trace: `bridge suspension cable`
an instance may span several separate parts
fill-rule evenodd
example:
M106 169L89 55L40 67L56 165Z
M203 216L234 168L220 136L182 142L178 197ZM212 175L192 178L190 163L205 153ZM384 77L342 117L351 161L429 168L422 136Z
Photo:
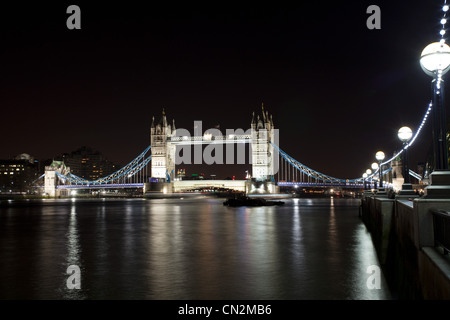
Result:
M333 184L352 184L359 183L363 182L364 178L345 179L337 178L324 174L312 169L296 160L290 156L275 144L271 143L275 150L277 150L281 158L278 171L279 176L279 180L293 181L309 183L315 184L313 183L323 182ZM393 168L388 168L382 171L384 175L391 171ZM368 176L367 180L368 179L372 178L375 174Z
M294 168L290 168L281 163L280 168L282 177L284 172L284 176L288 179L299 177L299 173L296 173L293 169L297 169L301 174L305 174L308 177L319 181L339 183L344 183L348 182L352 183L361 181L363 178L349 179L343 179L332 177L328 175L319 172L310 168L291 157L278 146L272 143L271 143L273 147L277 150L281 157L289 164ZM300 176L302 178L304 177Z
M320 181L332 183L344 183L342 182L351 183L361 182L365 179L362 177L351 179L342 179L329 176L312 169L294 159L275 144L271 143L274 148L278 151L282 159L279 163L279 176L284 180L306 181L305 180L304 174L308 180L307 182L316 182ZM400 156L402 152L413 144L421 132L431 112L433 106L432 102L430 102L427 109L417 130L410 141L402 149L389 159L381 164L383 166L390 163L395 159ZM409 174L418 180L422 180L420 175L410 170ZM379 173L380 167L373 172L366 179L371 179ZM383 171L383 175L387 174L393 168L388 168ZM312 178L316 181L311 181ZM291 168L288 168L290 164Z
M421 132L424 126L425 125L430 114L433 106L433 102L430 102L423 117L418 129L417 130L411 139L402 149L389 159L386 161L381 163L382 167L383 166L390 163L398 157L408 148L413 145L413 144ZM412 174L410 169L410 175L419 180L423 180L422 179L417 173L413 174ZM370 177L378 173L380 169L381 168L377 168L372 174Z
M433 105L432 102L430 102L426 112L418 129L410 141L406 144L404 148L403 148L396 154L388 160L384 162L382 162L382 166L391 162L399 156L400 156L403 151L411 146L419 135L422 130L422 129L426 122L431 111Z
M68 182L79 185L103 185L111 183L128 182L137 176L135 175L141 172L141 180L143 180L143 170L146 169L148 164L151 160L151 155L146 156L152 146L148 146L146 149L133 160L125 166L117 171L105 177L100 178L96 180L88 180L71 173L65 175L58 172L56 172L57 177L64 183Z

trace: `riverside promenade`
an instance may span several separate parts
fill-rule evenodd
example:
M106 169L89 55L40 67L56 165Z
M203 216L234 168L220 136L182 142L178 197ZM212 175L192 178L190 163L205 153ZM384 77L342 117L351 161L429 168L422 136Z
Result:
M386 194L373 194L366 191L361 200L361 218L371 234L384 274L393 294L399 299L438 300L445 300L450 299L450 255L448 255L450 231L450 201L448 197L432 197L404 196L398 196L394 199L388 198Z

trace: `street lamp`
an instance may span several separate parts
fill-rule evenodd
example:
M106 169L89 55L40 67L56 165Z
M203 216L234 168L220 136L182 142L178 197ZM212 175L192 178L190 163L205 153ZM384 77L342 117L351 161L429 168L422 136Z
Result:
M383 187L382 174L382 161L384 160L385 156L384 152L380 151L378 151L375 156L377 161L379 162L379 187L381 188Z
M366 172L368 178L372 173L371 169L367 169ZM369 189L371 189L371 185L369 180Z
M402 165L402 174L404 178L404 182L402 186L402 190L412 190L412 185L411 187L410 181L408 163L408 143L412 137L413 134L411 129L410 128L405 126L406 127L401 127L398 131L398 137L403 144Z
M425 47L421 53L420 64L424 72L433 78L432 84L433 84L433 141L434 157L434 170L448 170L448 153L446 137L446 110L443 102L444 98L443 93L443 82L442 77L450 68L450 47L443 42L434 42Z
M371 169L372 167L373 172L376 172L379 167L378 163L375 162L371 164ZM377 189L376 182L374 179L374 188Z
M367 184L366 179L368 175L366 174L368 173L364 173L363 176L364 186L364 190L368 189L367 188Z

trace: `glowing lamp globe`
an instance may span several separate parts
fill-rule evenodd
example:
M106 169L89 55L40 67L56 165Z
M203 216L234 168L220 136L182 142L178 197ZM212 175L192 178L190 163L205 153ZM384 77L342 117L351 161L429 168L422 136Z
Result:
M412 137L412 130L408 127L405 126L405 127L400 128L398 132L398 138L404 143L408 142Z
M445 74L449 70L450 66L450 48L447 44L439 42L435 42L430 44L424 48L421 54L420 62L421 66L425 73L433 77L435 77L438 73Z
M367 175L370 175L372 173L371 169L367 169L366 172Z
M380 151L378 151L375 156L378 161L383 161L385 157L385 156L384 152Z
M371 169L376 171L379 167L378 163L374 162L373 164L372 162Z
M365 180L368 176L368 174L366 173L365 174L364 172L363 177Z

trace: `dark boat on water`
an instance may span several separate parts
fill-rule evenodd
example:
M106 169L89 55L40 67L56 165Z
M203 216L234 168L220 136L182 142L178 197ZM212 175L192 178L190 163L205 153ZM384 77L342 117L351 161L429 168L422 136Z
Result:
M241 196L243 197L234 198L230 198L226 200L223 204L223 205L232 207L245 206L269 206L280 205L284 205L284 201L272 201L261 198L252 198L245 196Z

